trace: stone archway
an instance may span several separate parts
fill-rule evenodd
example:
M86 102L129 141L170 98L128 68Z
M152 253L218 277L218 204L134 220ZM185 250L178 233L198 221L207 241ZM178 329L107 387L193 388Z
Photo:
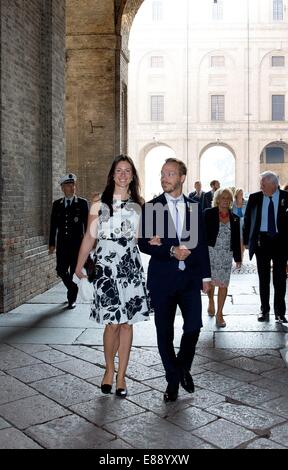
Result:
M201 150L200 155L200 178L204 190L209 190L209 182L215 179L219 180L222 187L227 187L235 186L235 153L231 147L224 143L210 143Z
M263 149L260 155L260 172L268 171L272 171L276 173L279 177L279 181L281 186L287 184L288 180L288 143L282 140L267 143Z

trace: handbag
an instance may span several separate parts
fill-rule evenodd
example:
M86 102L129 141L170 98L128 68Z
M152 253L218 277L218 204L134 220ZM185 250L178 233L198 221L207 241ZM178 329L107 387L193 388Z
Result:
M95 255L90 253L84 265L84 267L87 273L87 277L89 282L92 283L96 278L96 257Z

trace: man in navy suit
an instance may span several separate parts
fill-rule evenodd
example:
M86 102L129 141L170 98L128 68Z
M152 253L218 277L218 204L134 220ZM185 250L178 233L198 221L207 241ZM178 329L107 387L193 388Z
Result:
M81 243L87 227L88 213L88 203L86 199L76 196L75 192L76 188L75 184L77 179L75 175L71 173L63 176L60 180L59 183L64 194L64 197L53 202L51 217L49 244L49 254L53 254L56 246L56 257L57 261L56 270L58 275L63 281L67 289L68 308L71 309L75 308L78 291L78 287L72 280L74 272L76 267L78 255Z
M187 174L187 168L183 162L173 158L168 158L162 168L161 173L161 183L164 193L144 205L142 211L141 233L138 241L140 250L145 253L151 255L148 270L148 279L147 284L151 297L152 306L154 310L159 352L166 372L166 379L168 383L164 398L166 402L176 400L178 396L179 382L188 393L194 392L194 384L190 371L202 323L201 287L205 293L209 290L211 274L208 249L204 234L201 209L199 205L185 197L181 191ZM179 351L176 357L173 343L174 335L174 323L177 305L179 306L183 317L183 331Z
M287 233L288 235L288 192L279 189L279 183L277 175L272 172L266 171L260 175L261 179L260 184L261 191L251 194L248 201L244 218L243 237L244 244L249 250L249 255L251 260L255 252L259 279L259 287L261 303L261 312L257 320L261 322L269 321L270 300L270 282L271 260L273 264L274 306L275 321L283 323L288 323L285 316L286 308L285 300L286 286L286 268L288 252Z
M205 193L204 202L204 209L209 208L211 208L214 195L215 191L220 188L220 184L218 180L212 180L210 183L211 191L209 191Z
M197 202L198 202L201 208L201 210L204 210L205 206L205 194L207 194L203 191L202 190L202 186L201 181L196 181L194 184L195 191L191 192L188 197L191 199L193 199Z

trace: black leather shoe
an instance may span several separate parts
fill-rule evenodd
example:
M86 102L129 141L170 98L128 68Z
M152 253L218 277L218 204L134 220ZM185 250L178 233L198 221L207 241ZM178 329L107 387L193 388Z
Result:
M260 313L258 317L258 321L261 322L268 322L269 320L269 313Z
M275 321L281 323L288 323L287 319L286 319L285 315L275 315Z
M70 303L68 303L68 309L74 309L76 307L76 303L74 302Z
M102 393L106 394L110 394L112 389L112 385L108 384L101 384L101 389Z
M194 384L193 379L189 371L188 371L184 369L181 370L180 381L181 385L185 391L186 390L189 393L194 393Z
M164 394L164 398L163 396L165 402L173 402L177 400L178 396L179 384L168 384L168 385Z

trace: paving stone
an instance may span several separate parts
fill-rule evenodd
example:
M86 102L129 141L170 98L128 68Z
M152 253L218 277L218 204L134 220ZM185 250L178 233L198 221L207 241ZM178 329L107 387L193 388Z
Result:
M288 397L288 388L286 384L281 382L279 382L265 378L258 380L257 382L257 386L274 391L278 393L287 397Z
M91 378L97 376L103 376L103 369L95 365L79 359L74 358L67 361L61 362L56 364L57 368L63 371L69 372L71 374L81 378L86 379Z
M156 390L152 390L145 392L129 397L129 400L141 407L144 410L152 411L156 414L162 417L167 417L179 410L183 408L187 408L190 404L191 398L191 394L188 394L188 402L186 399L187 395L182 398L179 397L177 401L168 404L164 402L162 393Z
M207 408L215 404L225 401L225 397L216 393L212 392L208 390L201 389L196 389L195 393L192 395L192 399L191 404L196 407L203 409Z
M225 420L226 419L220 419L192 432L194 434L203 439L222 449L232 449L238 447L239 445L252 439L255 435L254 433L242 427Z
M286 423L279 426L275 427L271 430L271 440L272 440L280 444L281 444L287 448L288 448L288 424L286 421Z
M151 367L147 367L142 364L129 362L126 374L129 377L133 379L133 378L140 381L144 381L151 378L159 377L164 374L159 371L158 371Z
M146 365L147 366L154 366L158 364L162 364L161 359L159 353L148 351L146 351L142 348L132 348L130 355L130 361L135 362Z
M193 361L192 367L195 366L201 366L206 363L211 362L211 361L209 357L205 357L197 354L195 354Z
M150 389L147 385L149 384L145 380L145 384L132 380L127 377L126 378L126 384L128 392L128 396L130 396L150 390ZM96 377L91 379L87 379L87 382L91 383L100 387L101 385L102 380L102 376L98 376ZM112 393L116 392L115 391L115 380L113 384Z
M59 418L44 424L33 426L26 430L27 434L36 440L44 447L48 449L97 449L101 445L114 439L116 437L110 433L96 427L79 416L72 415L61 418Z
M47 398L43 396L38 395L18 400L12 403L0 406L0 414L19 429L24 429L32 425L43 423L72 413Z
M268 322L258 322L256 316L250 315L249 317L238 314L236 315L231 315L229 310L229 314L224 314L224 318L226 322L225 333L230 331L241 332L245 331L250 332L255 332L257 333L265 331L266 332L283 332L283 327L281 324L277 323L272 319ZM215 325L211 324L210 327L214 327L215 330ZM204 325L208 328L209 328L209 325ZM224 330L221 330L221 333L224 332Z
M25 383L32 383L39 380L56 376L63 375L62 371L50 365L43 363L36 364L29 366L23 367L16 369L10 369L9 374L14 377Z
M239 357L229 360L225 361L225 364L252 372L258 374L260 374L265 371L270 370L275 368L275 366L270 364L266 364L266 363L249 358L245 357Z
M133 415L137 415L144 412L143 408L140 407L132 403L128 400L119 398L114 395L110 395L108 399L100 397L100 398L87 402L76 405L70 407L76 414L80 415L88 420L88 421L93 423L100 427L107 423L116 421Z
M189 407L179 411L174 414L167 417L168 421L173 423L187 431L191 431L200 427L204 426L209 423L217 419L217 417L208 413L204 411L193 407Z
M271 428L271 427L284 421L284 419L280 417L267 412L267 411L262 410L243 405L238 405L227 403L221 403L205 409L207 412L211 413L235 423L246 428L254 430L266 430Z
M51 348L51 347L45 344L16 344L15 347L15 349L20 350L27 353L33 355L33 353L36 353L41 351L50 350Z
M206 444L200 439L183 430L177 426L156 416L154 413L146 412L147 413L120 420L116 422L105 425L105 428L110 432L114 433L120 438L124 440L137 449L186 449L201 448Z
M99 444L97 448L98 449L106 449L104 450L111 449L133 449L133 446L132 446L120 439L116 439L108 442L107 441L102 444Z
M285 397L280 397L276 399L266 402L262 404L258 404L258 407L261 408L279 415L282 416L288 420L288 403L287 396Z
M235 350L233 351L230 350L228 351L224 349L206 348L205 349L201 348L197 348L197 356L201 357L208 358L212 361L222 361L234 358L235 357L239 356L239 352Z
M103 352L101 352L97 350L90 347L85 346L73 345L66 345L62 346L56 345L58 346L53 346L55 350L56 349L64 353L92 363L105 366L105 360Z
M260 403L264 403L274 398L279 397L279 393L277 393L257 387L256 385L246 384L236 389L226 392L226 396L245 404L252 405L256 405Z
M34 356L42 361L46 362L47 363L52 364L60 362L67 360L67 361L71 359L71 357L61 352L51 349L50 350L33 353Z
M286 366L285 362L284 361L281 357L276 357L271 355L266 355L258 355L254 358L265 363L273 365L276 368L281 368L281 367L285 368Z
M248 449L283 449L287 447L283 446L282 446L274 442L269 439L259 438L248 444L245 448Z
M13 348L12 350L2 351L0 353L0 369L4 371L7 370L16 368L33 364L41 363L41 361L25 353L20 351Z
M230 377L226 377L216 373L209 371L202 374L199 374L194 377L194 383L199 387L207 389L213 391L217 393L223 393L229 390L234 388L238 388L243 385L242 383L237 380L231 379Z
M0 449L40 449L43 448L16 428L8 428L0 430Z
M285 337L285 333L275 332L256 332L258 331L250 332L231 332L215 331L215 340L214 344L216 348L226 348L228 349L237 347L242 348L253 348L257 349L262 348L264 343L268 348L274 349L281 348L285 347L286 342Z
M0 430L3 429L10 427L11 427L11 424L7 423L4 419L0 417ZM0 447L1 449L1 445Z
M257 306L259 306L259 301L259 297L258 296L254 294L255 295L233 295L233 304L236 305L255 305L255 308L256 312L254 313L258 313L259 311L259 307L257 311Z
M0 404L4 404L7 403L37 394L37 392L31 388L26 385L22 384L21 382L14 378L6 375L7 376L0 376Z
M216 372L221 372L229 367L227 364L218 362L208 362L204 364L203 363L202 369L210 370Z
M285 369L281 368L279 369L275 369L268 372L265 372L261 374L262 376L271 380L275 380L282 383L286 384L288 387L288 369Z
M247 382L252 383L250 382L255 382L261 379L261 375L252 373L238 368L232 367L228 367L228 368L221 371L221 375L223 375L243 382Z
M83 380L68 374L66 374L61 376L43 380L33 383L33 387L39 392L45 395L59 403L65 406L68 406L90 400L101 394L101 390L93 385Z
M8 342L12 344L47 344L51 345L56 344L71 344L77 340L84 330L84 328L60 328L52 327L54 328L30 327L25 328L21 327L0 327L0 342Z
M235 356L240 357L249 357L253 358L260 355L264 355L266 354L278 357L280 357L280 353L276 349L256 348L234 348L230 349L229 347L229 352Z

